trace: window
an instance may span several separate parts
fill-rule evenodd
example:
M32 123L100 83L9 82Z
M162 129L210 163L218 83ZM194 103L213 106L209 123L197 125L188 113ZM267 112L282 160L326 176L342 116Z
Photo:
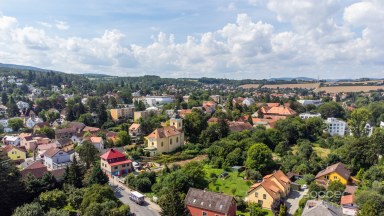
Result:
M255 195L255 197L258 197L258 192L256 192Z
M334 180L337 180L338 179L337 176L334 176Z
M263 194L263 199L266 199L266 194Z
M116 169L118 169L118 166L113 167Z
M170 145L172 145L172 139L170 139Z
M207 216L208 215L207 212L202 212L202 216Z
M258 203L261 207L263 205L263 201L261 200L259 200Z
M154 146L154 142L152 142L152 146Z
M176 143L180 142L179 141L178 136L176 139Z
M161 142L161 147L163 147L163 142Z

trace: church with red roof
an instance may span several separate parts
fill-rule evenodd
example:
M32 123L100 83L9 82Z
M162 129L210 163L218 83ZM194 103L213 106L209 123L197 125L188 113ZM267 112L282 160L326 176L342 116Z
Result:
M108 177L117 176L122 176L127 174L133 171L132 161L126 158L126 155L125 155L119 151L114 149L111 149L106 152L100 156L101 160L100 166L104 173L108 175Z

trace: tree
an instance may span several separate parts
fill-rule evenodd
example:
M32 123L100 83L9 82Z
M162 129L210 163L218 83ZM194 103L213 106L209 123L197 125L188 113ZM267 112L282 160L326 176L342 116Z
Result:
M11 118L13 119L9 119L8 122L8 126L12 128L13 131L17 131L21 128L23 127L23 121L19 118Z
M266 174L274 165L274 162L272 158L272 151L266 145L261 143L257 143L257 144L252 145L247 152L247 158L245 164L246 167L250 169L254 169L262 173L262 174Z
M191 114L185 116L184 121L184 128L185 134L188 138L188 140L192 143L197 143L199 137L201 133L208 125L205 117L202 111L197 109L193 109Z
M25 189L23 184L21 180L21 175L17 168L10 162L4 152L0 152L0 186L1 190L0 191L0 210L1 214L7 215L11 215L12 211L18 206L24 202L26 198L25 195Z
M20 113L15 101L12 96L9 99L7 104L6 105L8 109L7 108L7 112L10 117L14 117L19 115Z
M331 181L328 186L327 188L327 192L332 192L332 196L328 196L327 199L332 202L340 204L340 200L344 190L345 190L345 185L343 184L339 181Z
M158 203L161 208L160 216L187 216L188 214L186 207L185 209L184 200L184 196L179 192L173 189L167 189L159 199Z
M53 208L54 209L50 209L45 215L46 216L70 216L70 212L65 210L61 209L58 210Z
M98 158L99 152L97 148L89 141L84 141L82 144L77 147L76 146L76 151L77 151L82 162L83 161L85 164L87 169L88 168L93 164L95 164L95 163Z
M324 119L331 117L340 118L344 118L345 116L345 112L343 108L339 103L335 102L331 101L333 102L328 102L323 104L318 107L318 111Z
M127 131L119 131L117 135L118 140L117 138L115 145L116 143L116 146L120 146L129 145L131 142L131 138L128 133Z
M106 110L105 104L104 103L100 103L97 108L97 116L98 114L99 124L100 126L104 124L104 123L108 121L108 114Z
M78 188L81 188L82 186L83 172L82 168L77 162L77 161L76 157L73 157L73 161L72 161L71 165L67 166L63 177L63 182L69 184L70 184Z
M108 176L104 173L102 171L99 165L97 165L92 168L91 174L88 180L88 185L95 184L102 184L100 185L106 184L110 181L109 180Z
M251 216L264 216L268 215L268 212L261 208L258 204L252 203L252 205L251 203L249 207L250 215Z
M367 136L369 132L369 131L365 129L366 124L367 124L369 119L370 119L371 114L368 109L364 108L360 108L352 111L350 119L348 122L349 125L352 133L354 136L358 138L363 136Z
M44 212L42 207L39 203L33 202L34 203L26 204L25 204L17 208L12 215L13 216L39 216L44 215ZM3 211L2 213L4 213Z
M39 196L40 193L50 190L52 190L58 186L57 182L55 178L51 173L52 172L46 172L41 178L37 178L34 176L30 174L27 175L26 179L23 180L25 187L27 193L33 198Z
M53 139L55 138L55 130L50 127L46 126L44 126L44 127L37 131L36 130L36 134L42 134L47 136L48 138Z
M356 198L356 202L359 207L359 210L358 215L361 216L373 216L382 215L382 212L384 212L384 196L377 192L377 191L370 190L367 190L357 193Z
M278 216L286 216L287 212L286 206L283 204L281 206L280 204L280 208L279 211Z
M1 97L1 99L2 105L6 105L8 101L8 97L6 92L3 91Z
M63 208L66 204L66 196L64 192L60 190L56 189L55 190L44 192L40 194L39 198L39 202L43 208L43 209L48 210L52 208L54 208L58 209Z

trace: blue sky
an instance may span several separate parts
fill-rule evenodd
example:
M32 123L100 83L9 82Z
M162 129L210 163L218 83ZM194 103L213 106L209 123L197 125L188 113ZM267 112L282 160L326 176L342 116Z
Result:
M230 0L195 1L113 0L109 1L89 0L82 1L44 0L35 1L21 0L0 0L0 48L0 62L28 65L59 70L72 73L100 73L123 76L131 76L151 74L167 77L198 77L202 76L239 79L246 78L291 77L300 76L333 78L384 77L383 61L384 53L384 43L381 37L384 32L384 28L381 24L384 20L384 2L379 0Z

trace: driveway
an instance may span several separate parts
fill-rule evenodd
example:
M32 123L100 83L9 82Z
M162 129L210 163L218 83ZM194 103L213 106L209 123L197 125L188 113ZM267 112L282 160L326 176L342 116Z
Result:
M299 201L308 193L308 189L303 190L305 191L298 191L292 190L288 197L286 201L286 205L288 210L288 215L293 215L295 212L299 207Z
M129 195L131 191L130 189L115 181L114 183L111 179L110 184L110 185L113 190L116 197L125 204L129 205L131 213L135 213L135 216L160 216L159 212L161 211L160 207L156 204L152 202L147 198L145 198L145 202L141 205L139 205L129 199Z

